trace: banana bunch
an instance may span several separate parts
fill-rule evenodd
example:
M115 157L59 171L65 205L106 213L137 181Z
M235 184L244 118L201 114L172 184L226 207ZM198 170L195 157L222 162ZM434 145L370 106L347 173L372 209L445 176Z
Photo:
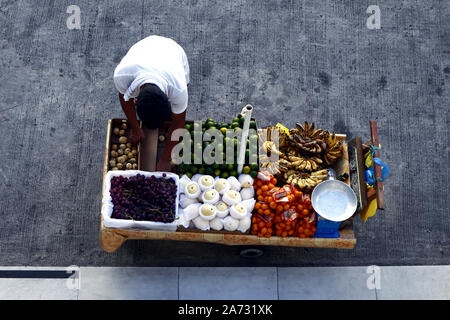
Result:
M323 162L323 160L317 157L312 157L308 158L291 156L290 155L289 159L295 168L296 170L307 171L314 171L320 168Z
M343 152L343 147L342 143L338 140L334 134L329 134L331 133L326 132L325 142L327 146L327 149L324 155L324 159L327 165L331 165L334 163L342 156Z
M326 180L328 176L328 169L324 169L322 170L313 172L308 174L300 172L294 170L290 170L284 173L284 178L288 184L292 184L304 191L309 191L311 190L320 183Z
M310 172L316 170L320 169L323 162L323 160L317 157L304 158L306 157L289 155L286 159L280 159L278 163L281 171L285 172L289 170L306 171Z
M333 164L342 156L343 150L342 142L337 139L335 135L321 129L316 129L315 125L304 121L304 125L297 123L295 128L286 132L276 127L268 127L266 132L267 134L267 140L263 143L262 148L266 153L260 155L260 166L274 174L278 174L289 183L293 181L306 190L309 190L319 183L327 178L328 170L320 170ZM270 156L276 154L280 158L276 163ZM277 137L278 139L278 144L274 144Z
M295 129L290 131L294 133L294 137L302 146L302 150L308 153L314 153L323 155L323 159L327 165L332 165L342 156L343 148L341 141L338 140L335 135L321 129L316 129L313 122L310 126L307 121L302 125L297 123ZM296 138L300 136L300 139Z
M270 173L270 174L275 175L279 174L281 171L280 161L276 162L271 161L271 159L266 155L260 155L259 158L259 164L261 169L264 169Z
M262 146L263 150L268 154L272 154L272 153L276 154L280 157L284 157L284 154L280 152L277 148L275 143L271 141L265 141Z
M310 126L305 120L303 127L302 125L298 123L296 124L296 128L291 131L298 132L298 133L303 139L316 140L316 139L323 140L323 136L324 136L326 132L321 129L315 129L315 125L313 122Z
M303 138L299 135L294 132L291 132L291 136L288 137L288 141L290 145L299 150L300 153L310 154L314 154L319 155L325 152L326 148L326 143L319 139L312 140L308 138Z

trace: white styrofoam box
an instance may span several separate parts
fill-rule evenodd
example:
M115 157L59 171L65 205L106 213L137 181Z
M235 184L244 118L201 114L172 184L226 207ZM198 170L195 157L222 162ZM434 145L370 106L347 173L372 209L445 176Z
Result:
M179 183L179 178L176 174L167 172L151 172L135 170L120 171L116 170L117 171L110 171L106 174L103 189L103 194L101 214L102 214L104 226L110 228L129 229L133 229L156 230L173 232L177 230L177 221L179 217L178 211L179 209L179 196L180 192ZM145 221L137 221L111 218L113 210L113 206L112 199L110 195L111 179L116 176L121 176L127 178L140 174L146 177L150 177L154 176L158 178L162 178L164 173L166 173L166 179L173 178L177 187L177 192L175 204L175 219L173 223L168 223Z

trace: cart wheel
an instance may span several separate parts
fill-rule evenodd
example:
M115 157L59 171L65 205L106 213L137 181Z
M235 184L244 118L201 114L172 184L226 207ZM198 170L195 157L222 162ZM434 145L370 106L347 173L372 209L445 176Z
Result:
M261 256L265 253L262 250L254 248L249 248L251 249L247 249L241 250L240 255L245 258L256 258Z

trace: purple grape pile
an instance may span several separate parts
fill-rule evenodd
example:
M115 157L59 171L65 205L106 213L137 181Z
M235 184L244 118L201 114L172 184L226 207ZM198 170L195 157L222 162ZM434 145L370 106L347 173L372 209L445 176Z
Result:
M118 176L112 178L110 193L114 207L112 215L113 219L122 219L140 221L148 221L170 223L175 220L175 208L177 193L177 186L173 178L167 178L165 173L161 179L154 176L149 177L139 174L129 178Z

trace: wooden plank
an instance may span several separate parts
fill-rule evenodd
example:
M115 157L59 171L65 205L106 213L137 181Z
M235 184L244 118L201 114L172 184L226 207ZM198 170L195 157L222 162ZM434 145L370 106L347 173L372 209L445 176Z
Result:
M115 247L121 245L126 239L149 240L168 240L177 241L200 242L215 243L232 246L243 245L281 246L296 247L325 248L352 249L356 244L356 239L353 231L350 227L339 231L339 238L306 238L288 237L284 238L275 236L268 238L263 238L252 235L246 235L215 233L183 232L148 231L138 230L124 230L120 229L104 228L102 223L102 228L101 232L106 232L101 238L102 246L110 252L113 252Z
M349 158L349 168L351 180L351 186L357 196L358 200L358 205L357 212L361 211L364 208L368 205L367 193L365 179L364 167L362 147L362 141L360 137L352 139L348 144Z
M367 192L367 195L368 201L371 201L377 197L377 192L375 188L372 189Z
M374 170L376 181L377 201L377 205L378 209L383 210L384 210L385 206L384 205L384 188L382 180L381 182L382 175L380 166L374 163ZM381 148L379 141L377 123L376 121L371 120L370 123L370 129L371 133L372 145L377 148ZM379 150L375 150L375 157L379 158L380 156L380 152Z

